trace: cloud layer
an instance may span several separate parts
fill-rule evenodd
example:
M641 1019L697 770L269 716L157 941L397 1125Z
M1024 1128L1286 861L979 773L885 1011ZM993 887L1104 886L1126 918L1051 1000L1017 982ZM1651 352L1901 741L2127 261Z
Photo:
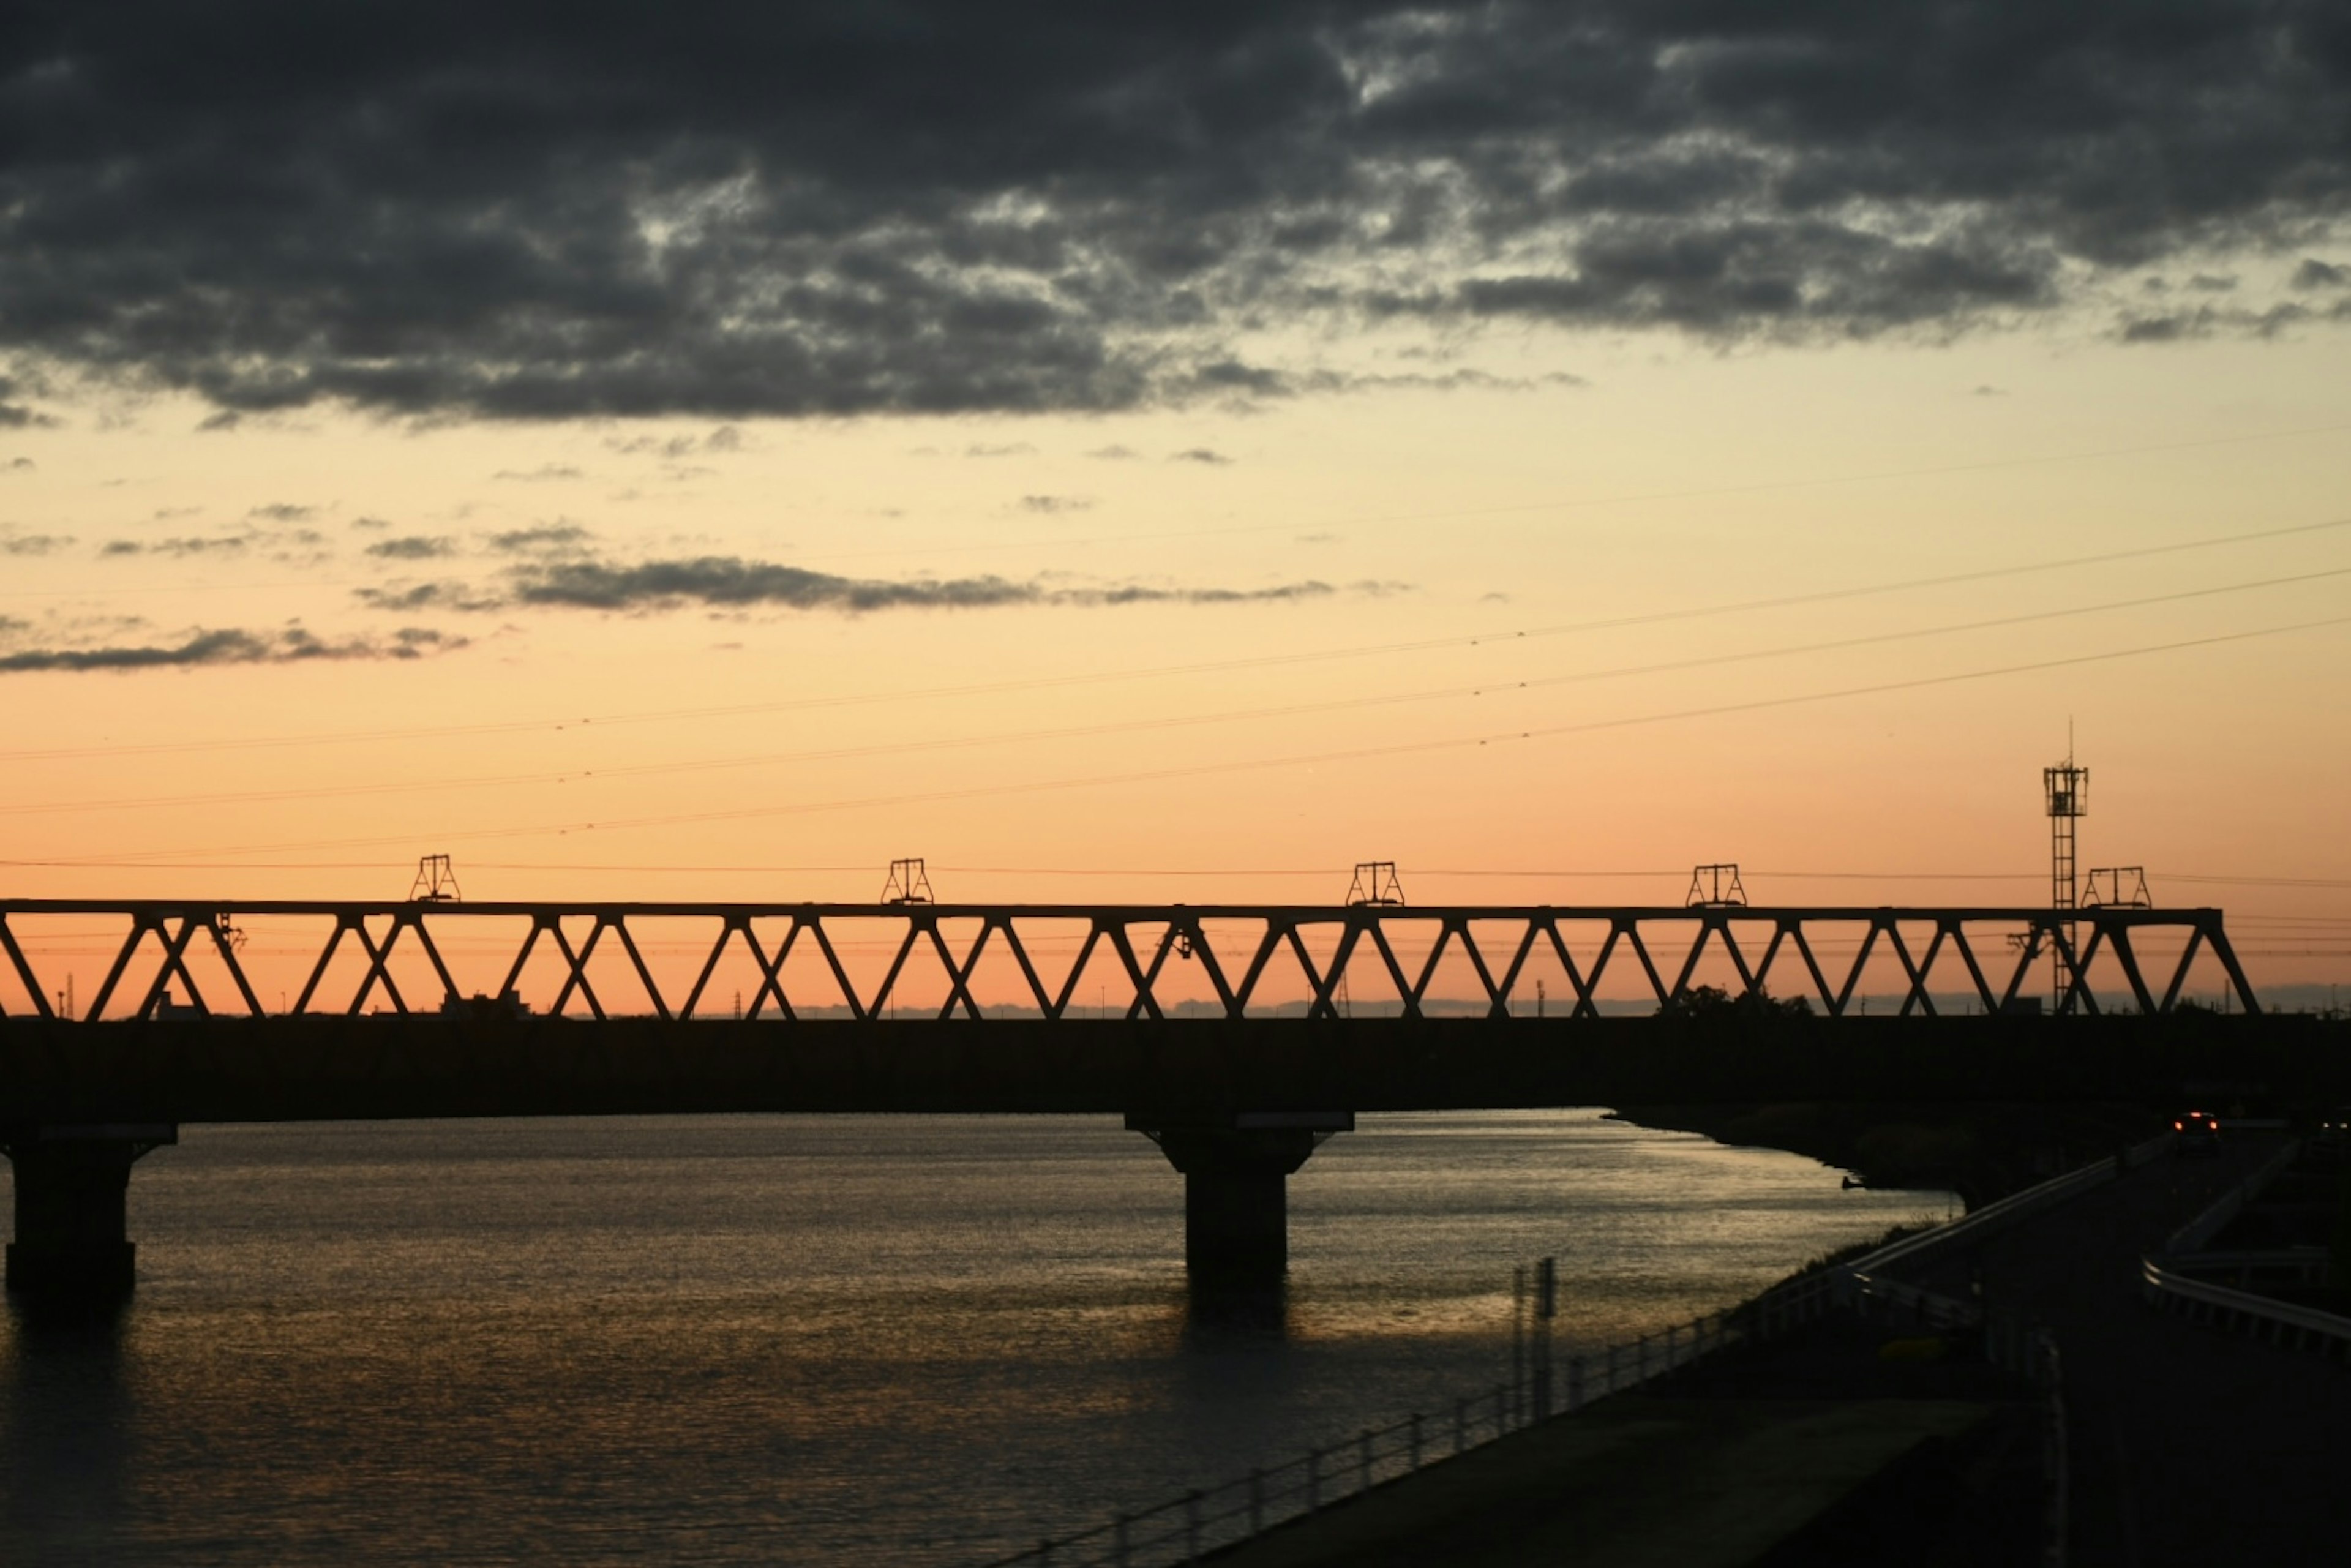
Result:
M2328 289L2351 186L2351 14L2336 0L2119 0L1754 5L1694 0L1010 6L915 0L888 7L752 7L676 0L659 14L450 0L322 5L19 3L0 42L0 348L27 361L197 390L231 413L336 399L400 413L522 416L1080 409L1317 390L1311 368L1251 362L1236 343L1300 320L1674 329L1718 338L1940 333L2090 300L2123 273L2268 251L2309 286L2283 306L2146 314L2141 337L2262 329L2347 309ZM0 424L39 417L0 399Z

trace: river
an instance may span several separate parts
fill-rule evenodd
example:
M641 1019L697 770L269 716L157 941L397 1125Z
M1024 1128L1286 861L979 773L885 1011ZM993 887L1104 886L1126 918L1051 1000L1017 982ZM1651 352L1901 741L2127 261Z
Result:
M765 1116L191 1127L133 1172L130 1228L140 1248L137 1299L104 1325L0 1316L0 1562L180 1564L621 1563L948 1564L975 1562L1419 1410L1437 1412L1509 1375L1512 1267L1547 1254L1560 1260L1562 1350L1661 1328L1743 1298L1819 1253L1949 1206L1944 1195L1843 1190L1838 1173L1798 1156L1623 1124L1589 1111L1365 1116L1291 1178L1290 1281L1281 1301L1245 1312L1195 1310L1183 1280L1181 1181L1149 1144L1106 1117Z

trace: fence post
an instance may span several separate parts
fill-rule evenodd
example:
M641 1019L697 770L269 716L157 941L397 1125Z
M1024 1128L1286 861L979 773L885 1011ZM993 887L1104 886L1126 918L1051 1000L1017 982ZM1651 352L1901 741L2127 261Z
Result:
M1373 1456L1373 1434L1371 1429L1365 1428L1359 1438L1359 1467L1360 1474L1359 1491L1367 1492L1372 1487Z
M1508 1392L1504 1387L1498 1385L1494 1392L1494 1410L1498 1438L1508 1431L1506 1396Z
M1466 1450L1467 1414L1468 1399L1464 1397L1456 1399L1454 1431L1454 1452L1457 1457Z
M1513 1316L1512 1324L1511 1398L1514 1405L1522 1397L1521 1390L1526 1376L1528 1275L1524 1266L1518 1266L1513 1272Z
M1036 1554L1040 1568L1050 1568L1054 1545L1051 1538L1040 1538Z
M1583 1381L1585 1358L1580 1355L1571 1358L1568 1373L1567 1408L1572 1412L1581 1407L1583 1397Z
M1308 1508L1310 1512L1318 1511L1321 1505L1320 1490L1320 1461L1322 1452L1319 1449L1310 1449L1308 1457Z
M1677 1325L1669 1325L1665 1333L1664 1370L1669 1373L1677 1366Z
M1604 1392L1612 1394L1617 1391L1619 1385L1619 1368L1620 1346L1612 1341L1607 1349L1607 1381Z
M1646 1383L1649 1375L1648 1345L1650 1336L1645 1333L1638 1337L1636 1348L1635 1383Z
M1535 1296L1535 1327L1533 1401L1536 1420L1548 1419L1552 1410L1552 1375L1553 1330L1558 1293L1556 1260L1546 1256L1538 1263Z
M1409 1417L1409 1469L1415 1472L1422 1466L1422 1417L1416 1413Z
M1115 1517L1113 1531L1113 1562L1120 1568L1125 1568L1129 1562L1128 1516L1123 1512Z
M1251 1537L1262 1531L1263 1526L1264 1497L1263 1486L1264 1471L1260 1467L1252 1469L1249 1484L1249 1530Z
M1200 1527L1199 1506L1202 1493L1196 1489L1187 1492L1185 1500L1186 1552L1185 1561L1188 1563L1197 1561L1200 1546Z

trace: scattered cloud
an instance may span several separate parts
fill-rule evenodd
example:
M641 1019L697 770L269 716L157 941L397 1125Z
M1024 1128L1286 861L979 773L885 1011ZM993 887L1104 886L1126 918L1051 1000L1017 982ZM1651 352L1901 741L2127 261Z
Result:
M488 612L505 608L507 601L503 596L455 582L427 582L381 587L362 587L353 590L353 597L369 609L405 612L434 609L470 612Z
M1032 494L1021 497L1016 505L1023 511L1043 515L1057 515L1091 510L1096 504L1091 497L1043 494Z
M252 507L247 513L247 517L280 523L306 522L315 517L319 508L313 506L285 503L271 503Z
M496 481L528 483L574 481L585 478L583 471L577 466L549 463L529 470L498 470L490 476Z
M1970 396L1992 398L2010 396L2006 389L1988 383L1981 383L1972 388Z
M577 524L561 522L494 533L486 540L492 549L506 554L525 554L577 549L594 537L590 530Z
M200 421L194 428L198 434L218 434L231 432L238 428L244 422L244 415L235 409L221 409Z
M1115 461L1138 459L1141 455L1138 452L1123 444L1115 444L1087 452L1085 455L1089 458Z
M674 461L697 455L730 454L746 449L746 441L740 430L734 425L721 425L703 435L684 434L664 437L650 435L606 438L605 445L615 453L630 455L653 455Z
M2303 259L2292 280L2297 288L2313 289L2351 286L2351 267L2331 264L2314 257Z
M0 528L0 555L17 557L35 557L47 555L72 545L75 541L73 536L49 533L18 533Z
M57 419L27 405L0 401L0 428L17 429L31 427L52 427L59 423Z
M2158 344L2222 336L2271 337L2285 329L2313 319L2351 318L2351 309L2337 309L2322 318L2300 304L2286 302L2258 310L2230 307L2200 306L2194 309L2157 316L2127 316L2121 320L2115 335L2123 342L2136 344Z
M324 640L297 626L277 631L199 630L172 643L27 649L0 654L0 673L128 671L234 664L280 664L325 660L404 660L465 646L467 640L428 629L406 626L387 636Z
M146 541L119 538L106 542L99 552L104 558L151 554L178 559L193 556L241 554L264 536L247 534L207 537L185 537ZM318 542L318 535L309 534L295 536L306 542Z
M30 458L19 455L10 459L4 464L0 464L0 472L25 473L35 471L37 465Z
M974 458L996 458L1033 455L1039 449L1026 441L1002 444L974 444L966 448L964 455Z
M1224 454L1204 447L1196 447L1177 452L1171 455L1169 461L1192 463L1214 466L1229 465L1234 460Z
M152 520L160 521L172 520L199 515L205 509L201 506L158 508L152 515Z
M427 536L398 536L379 540L367 546L365 551L368 556L385 559L411 560L443 558L455 553L455 541L445 537Z
M353 518L350 525L352 528L366 530L379 530L389 528L392 525L388 519L369 516L361 516Z
M1091 586L985 576L953 579L872 580L854 579L780 564L719 555L627 564L588 559L517 565L509 574L511 599L516 605L617 611L666 610L688 606L742 608L763 606L860 613L899 609L982 609L1018 606L1094 607L1146 604L1199 605L1286 601L1330 596L1335 590L1316 580L1250 589L1129 584Z

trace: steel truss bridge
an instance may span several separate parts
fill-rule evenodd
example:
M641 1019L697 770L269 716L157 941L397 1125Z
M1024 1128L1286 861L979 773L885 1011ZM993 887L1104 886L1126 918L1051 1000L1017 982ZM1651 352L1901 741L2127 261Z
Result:
M2193 1083L2241 1082L2339 1098L2351 1078L2340 1025L2262 1012L2215 909L1698 906L1642 907L1096 904L482 903L425 898L399 902L0 900L0 1145L13 1164L16 1229L6 1256L10 1289L119 1299L136 1275L125 1198L132 1165L186 1123L729 1112L1110 1113L1149 1137L1185 1179L1185 1257L1196 1282L1278 1282L1287 1260L1285 1180L1360 1111L1779 1101L2160 1103ZM2181 1002L2198 963L2216 964L2241 1016L2224 1018ZM1698 1005L1705 976L1754 1003L1773 986L1814 1008ZM96 990L75 998L72 975L105 964ZM2067 977L2053 1013L2038 1008L2051 972ZM1116 988L1123 1017L1087 1003Z
M1462 1011L1431 991L1448 957L1476 981L1468 1009L1502 1019L1535 1008L1533 975L1554 960L1573 994L1557 998L1571 1018L1598 1017L1605 980L1628 969L1659 1008L1688 999L1709 952L1727 959L1742 992L1804 998L1835 1019L1855 1009L1871 960L1893 957L1904 1015L1936 1013L1935 985L1998 1014L2041 992L2031 982L2038 961L2053 955L2068 984L2054 1010L2095 1015L2101 976L2144 1015L2173 1011L2199 956L2210 954L2243 1012L2261 1011L2215 909L1951 907L954 904L245 902L0 900L0 949L34 1015L63 1019L55 959L44 973L33 926L50 917L107 918L122 933L102 982L69 1020L238 1013L253 1017L402 1015L460 1005L470 993L546 1014L688 1021L713 1018L712 979L736 944L759 977L741 1017L810 1023L897 1017L910 965L935 959L947 988L936 1019L1084 1017L1079 985L1103 951L1132 994L1126 1019L1213 1017L1233 1021L1296 1014L1301 981L1307 1018L1340 1018L1350 975L1384 979L1404 1018ZM319 945L290 1004L267 1008L241 958L243 919L306 920ZM664 986L638 937L656 923L709 939L689 987ZM513 943L495 986L462 986L444 956L445 938ZM1012 958L1025 998L982 1004L972 982L992 944ZM518 993L534 956L546 951L561 972L551 996ZM392 966L406 952L422 960L436 995L402 988ZM590 976L591 960L615 947L625 961L622 986ZM1195 965L1214 1002L1174 997L1186 965ZM1050 977L1040 962L1075 936L1079 946L1067 969ZM361 972L348 988L328 984L340 953ZM822 960L788 978L787 961L810 949ZM882 966L847 961L866 946L890 955ZM208 991L196 960L217 967Z

